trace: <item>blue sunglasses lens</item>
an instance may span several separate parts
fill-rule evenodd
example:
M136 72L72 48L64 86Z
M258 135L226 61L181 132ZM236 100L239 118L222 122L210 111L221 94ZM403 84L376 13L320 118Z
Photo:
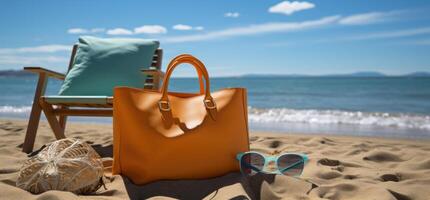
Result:
M281 173L285 175L292 176L297 176L301 175L302 172L304 167L304 160L302 156L294 154L286 154L279 157L277 163L278 161L278 168Z
M242 173L246 174L247 175L254 175L263 170L265 162L265 158L261 155L256 153L246 153L241 157L240 164Z

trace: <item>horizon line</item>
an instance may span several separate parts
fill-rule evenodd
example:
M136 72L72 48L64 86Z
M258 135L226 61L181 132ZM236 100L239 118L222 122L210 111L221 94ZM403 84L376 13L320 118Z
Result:
M356 72L334 73L312 74L290 73L281 74L269 73L245 73L241 74L223 75L218 75L220 76L215 75L209 77L216 78L232 78L255 77L287 77L285 76L292 77L328 77L332 76L339 77L345 76L356 77L395 77L412 75L421 73L425 76L430 76L430 71L413 71L395 74L381 72L379 71L354 71ZM27 72L22 69L0 69L0 73L9 71L18 72ZM173 78L197 78L194 76L180 76L180 75ZM67 73L65 72L59 72L62 73Z

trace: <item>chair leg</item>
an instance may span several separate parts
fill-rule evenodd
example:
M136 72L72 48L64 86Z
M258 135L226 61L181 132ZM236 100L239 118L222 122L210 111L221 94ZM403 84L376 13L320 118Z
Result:
M67 119L67 116L60 116L59 119L59 123L63 130L64 133L65 131Z
M34 106L38 103L33 103L33 104L29 120L25 137L22 151L26 153L28 153L32 152L34 145L35 139L37 132L41 115L41 110L40 106Z
M39 103L40 96L41 97L44 93L46 88L47 78L46 74L40 74L39 76L38 83L36 89L32 107L28 124L22 150L23 152L28 153L32 152L34 145L35 139L37 132L41 114L42 109Z
M59 122L63 130L63 134L65 131L67 119L67 116L65 115L60 115L59 118ZM64 109L68 109L67 107L63 107L63 106L60 108Z
M54 113L54 108L49 104L44 103L46 102L40 101L41 104L43 112L44 112L50 126L57 140L65 138L64 131L64 130L59 121Z

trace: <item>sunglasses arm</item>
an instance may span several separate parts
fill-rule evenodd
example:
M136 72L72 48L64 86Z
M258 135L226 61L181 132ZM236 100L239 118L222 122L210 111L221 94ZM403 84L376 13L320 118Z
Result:
M243 164L245 165L253 170L257 172L261 172L261 170L254 166L250 164L246 163Z
M301 162L305 162L301 160L302 161L299 161L295 163L294 163L291 165L279 171L284 172L296 166L297 165L303 163Z

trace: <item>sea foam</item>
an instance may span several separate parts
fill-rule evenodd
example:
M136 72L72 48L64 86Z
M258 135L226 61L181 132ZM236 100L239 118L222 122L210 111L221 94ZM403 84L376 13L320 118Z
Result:
M371 126L413 129L430 130L430 115L423 115L403 113L364 112L354 111L328 110L304 109L297 109L279 108L265 109L250 107L248 109L248 115L249 123L295 123L327 125L346 125ZM23 116L27 116L31 110L31 106L0 106L0 115L4 116L20 114Z
M3 114L12 113L29 113L31 110L31 106L0 106L0 113L5 113Z
M282 108L264 109L255 108L249 107L249 123L281 123L285 122L292 123L320 124L335 125L347 125L370 126L415 129L430 130L430 116L426 115L423 115L400 113L364 112L352 111L330 110L319 110L309 109L303 110Z

